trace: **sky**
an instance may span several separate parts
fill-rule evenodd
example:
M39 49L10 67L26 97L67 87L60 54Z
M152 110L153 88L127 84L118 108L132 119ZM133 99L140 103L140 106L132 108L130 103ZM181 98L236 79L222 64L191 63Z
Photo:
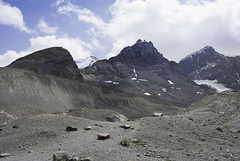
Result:
M206 46L212 46L219 52L225 55L232 56L240 55L240 0L0 0L0 66L2 67L7 65L18 58L39 50L50 47L59 46L67 49L72 55L75 60L84 59L92 55L100 59L109 58L118 54L124 47L133 45L139 39L148 41L152 41L154 45L163 56L169 59L177 62L187 55L192 53Z

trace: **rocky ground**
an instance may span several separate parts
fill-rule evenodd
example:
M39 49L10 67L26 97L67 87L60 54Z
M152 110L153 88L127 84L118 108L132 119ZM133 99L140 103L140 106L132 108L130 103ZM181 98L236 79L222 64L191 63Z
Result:
M83 157L91 157L93 161L98 161L102 160L107 161L150 160L155 161L194 161L208 160L221 161L240 161L240 92L223 92L223 93L211 95L194 104L178 115L170 116L164 115L161 117L146 117L131 121L124 119L116 119L116 116L122 116L119 118L126 118L117 113L103 110L90 112L92 110L72 111L69 113L45 114L19 119L13 119L7 123L1 122L0 131L0 154L8 153L11 155L0 159L0 160L13 161L25 160L26 161L40 161L53 160L53 154L58 151L66 151L70 157L74 156ZM98 133L109 133L110 138L105 140L98 140ZM77 127L77 131L66 131L67 126ZM120 126L123 124L131 126L127 129ZM91 126L90 131L84 128ZM94 117L98 112L98 118ZM115 118L111 120L105 118Z

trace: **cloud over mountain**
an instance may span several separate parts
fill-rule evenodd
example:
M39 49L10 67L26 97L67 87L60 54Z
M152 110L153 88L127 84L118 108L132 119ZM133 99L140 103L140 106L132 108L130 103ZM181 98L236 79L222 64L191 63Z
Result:
M120 0L112 1L112 5L107 5L100 11L101 6L91 8L92 3L86 2L79 2L71 0L67 1L61 0L57 0L49 4L51 11L51 20L44 17L36 21L35 27L36 31L29 40L38 40L38 46L51 47L50 45L62 45L70 51L76 51L76 45L69 45L77 42L79 49L79 55L73 53L73 57L86 57L93 54L99 58L107 58L119 54L121 49L129 44L133 44L138 39L145 39L154 43L156 48L169 60L179 61L188 54L198 49L208 45L212 46L222 53L229 55L240 55L240 24L239 20L240 10L240 0L199 0L197 1L191 0ZM23 16L20 9L0 1L1 5L10 10L15 14L4 15L0 17L0 23L10 25L17 27L22 31L30 31L26 26L23 20ZM11 21L10 15L18 15L20 21L15 22ZM61 40L73 41L65 46ZM51 37L54 37L53 43L46 44ZM94 4L100 4L100 1L94 1ZM34 48L30 42L29 49ZM41 40L46 38L46 42Z
M171 60L177 61L198 48L208 45L212 45L222 52L228 51L228 53L233 55L240 54L235 51L240 51L239 43L240 39L239 29L240 25L238 21L239 17L240 2L237 0L227 1L229 0L218 0L214 1L206 0L197 1L187 0L183 1L175 0L165 0L161 1L157 0L135 0L131 1L127 0L116 0L114 4L108 8L112 18L107 22L103 20L100 16L96 14L92 11L86 8L82 8L69 2L58 6L58 13L67 15L71 18L76 17L78 22L87 23L92 25L88 30L89 35L97 38L104 37L111 40L111 49L108 51L107 58L118 54L123 47L134 42L139 38L150 40L154 42L159 50Z
M1 66L5 66L12 62L13 61L18 58L26 55L32 52L46 48L51 47L57 46L62 47L64 46L65 47L68 49L75 60L79 59L83 59L90 56L91 54L90 49L94 48L93 47L91 44L87 43L84 42L77 38L65 37L59 38L53 35L49 36L40 36L35 38L31 38L29 41L30 43L30 47L25 51L18 52L10 50L5 53L6 54L0 55L0 62Z

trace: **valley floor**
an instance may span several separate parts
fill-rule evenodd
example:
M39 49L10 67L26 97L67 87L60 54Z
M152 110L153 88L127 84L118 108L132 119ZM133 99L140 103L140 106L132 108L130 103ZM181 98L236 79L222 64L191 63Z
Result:
M11 155L0 159L0 160L9 161L17 161L21 160L28 161L41 161L52 160L54 153L60 150L65 151L71 156L91 157L95 161L126 161L130 160L163 161L199 161L203 160L228 161L235 161L240 160L240 92L224 92L222 93L209 96L189 107L186 111L174 116L150 117L145 117L133 121L113 122L92 120L85 118L63 114L44 114L22 119L14 120L6 124L0 126L0 153L8 153ZM97 140L98 133L109 133L111 138L104 140ZM77 131L66 132L66 126L73 126L77 128ZM126 129L119 126L123 124L128 124L132 128ZM92 126L91 130L84 130L88 126ZM119 144L123 140L126 146Z

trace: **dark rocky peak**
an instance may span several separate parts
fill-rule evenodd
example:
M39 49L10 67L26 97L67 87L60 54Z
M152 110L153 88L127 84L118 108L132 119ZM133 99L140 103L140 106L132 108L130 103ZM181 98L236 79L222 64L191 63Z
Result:
M110 57L110 62L120 62L124 64L141 65L153 65L159 63L161 63L167 61L167 59L163 58L163 55L159 53L157 49L156 49L151 41L149 42L145 41L145 40L143 41L139 39L134 45L126 47L122 50L118 56L111 58Z
M211 46L205 46L205 47L199 50L198 53L215 53L216 52L214 48Z
M36 73L53 75L55 76L72 80L82 81L82 77L77 66L73 60L73 59L70 53L65 49L61 47L51 47L53 48L49 48L42 50L38 51L24 57L18 59L13 62L9 65L7 67L24 69L32 71Z
M228 60L224 58L226 57L225 56L217 52L214 48L210 46L207 46L189 55L182 59L179 63L184 69L187 73L191 73L193 71L198 70L204 67L209 67L214 66L216 62L223 59L226 61Z
M216 51L211 47L208 46L186 57L179 62L179 63L191 79L196 80L217 80L217 83L223 84L226 87L231 89L238 90L240 89L240 71L239 73L240 67L240 61L239 57L228 57L221 54Z
M207 46L203 48L198 51L195 52L187 56L180 61L181 64L184 61L188 60L195 61L193 60L198 61L200 59L208 59L208 61L216 61L214 60L222 58L225 56L217 52L216 51L213 47L209 46Z

